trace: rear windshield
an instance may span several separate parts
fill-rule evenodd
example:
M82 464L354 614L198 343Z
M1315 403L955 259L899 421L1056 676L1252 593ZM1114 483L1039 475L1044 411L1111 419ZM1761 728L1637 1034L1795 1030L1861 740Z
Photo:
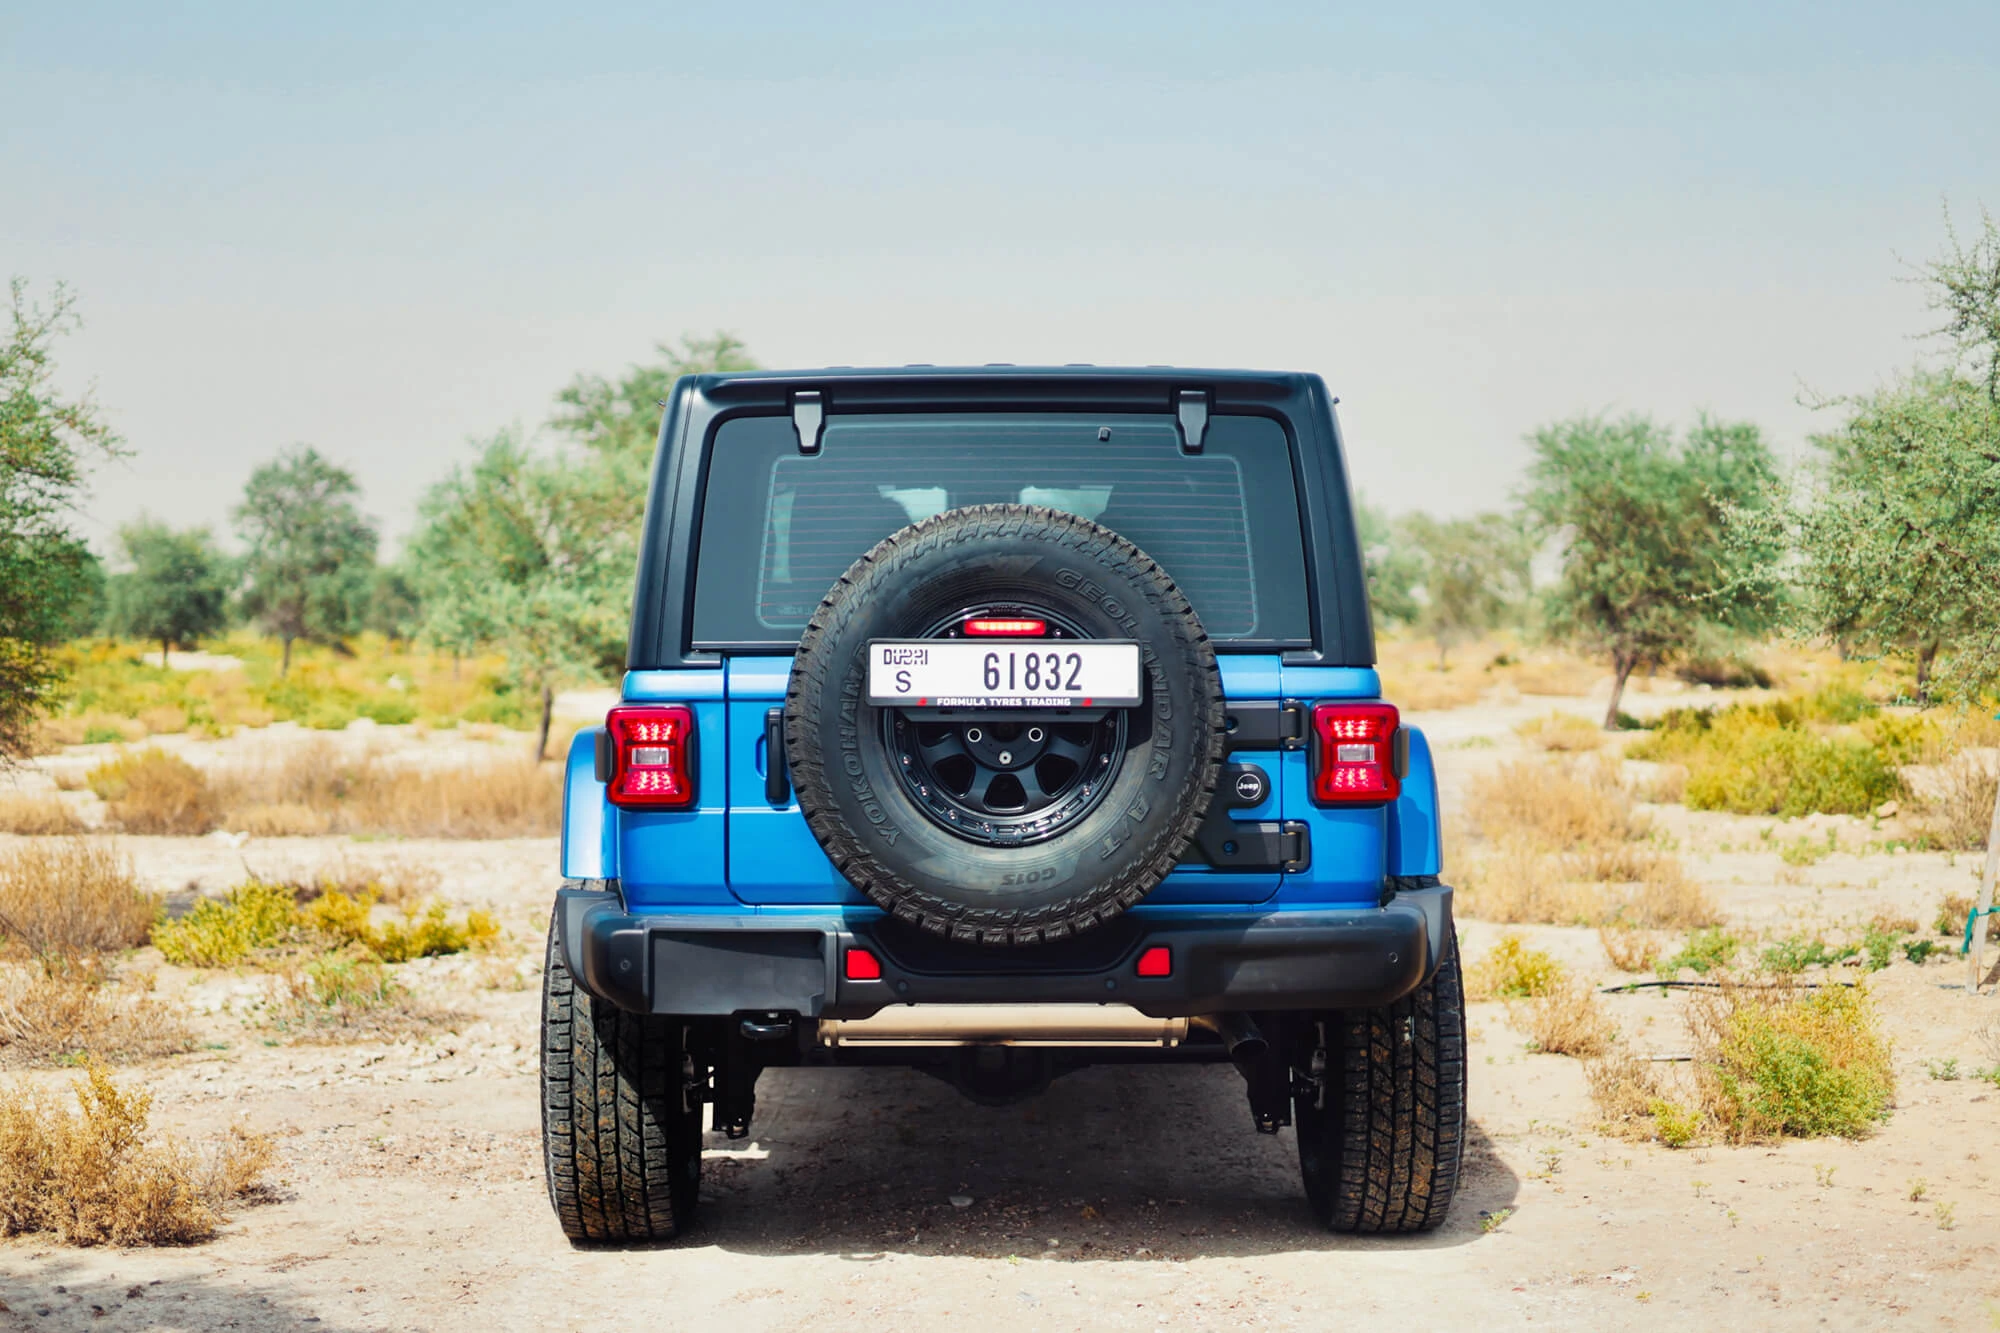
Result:
M983 414L830 417L817 455L802 455L789 417L735 418L719 426L712 449L703 511L693 624L696 647L792 647L827 588L858 556L895 529L951 508L986 502L1048 505L1101 523L1127 537L1161 564L1187 594L1212 637L1247 644L1289 646L1310 644L1302 546L1291 451L1282 425L1265 417L1219 416L1210 420L1201 455L1184 455L1171 417Z

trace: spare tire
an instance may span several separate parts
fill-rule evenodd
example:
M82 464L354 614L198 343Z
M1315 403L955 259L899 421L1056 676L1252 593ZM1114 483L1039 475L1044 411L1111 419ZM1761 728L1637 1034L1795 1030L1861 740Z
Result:
M1166 572L1132 543L1090 520L1041 506L985 505L945 512L890 535L855 562L826 595L803 634L790 679L785 710L785 747L800 807L832 863L870 899L901 920L951 938L1001 945L1057 940L1112 918L1144 897L1172 870L1208 810L1224 750L1224 703L1214 650L1194 610ZM870 640L949 637L970 617L995 614L1041 618L1054 636L1137 640L1144 697L1140 706L1031 715L998 712L950 715L869 705L866 676Z

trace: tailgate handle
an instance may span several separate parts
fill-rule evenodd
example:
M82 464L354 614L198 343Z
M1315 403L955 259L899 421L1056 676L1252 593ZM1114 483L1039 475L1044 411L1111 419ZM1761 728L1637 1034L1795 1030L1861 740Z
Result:
M766 710L764 735L766 752L765 793L770 805L781 807L790 804L791 795L783 726L784 711L781 706Z

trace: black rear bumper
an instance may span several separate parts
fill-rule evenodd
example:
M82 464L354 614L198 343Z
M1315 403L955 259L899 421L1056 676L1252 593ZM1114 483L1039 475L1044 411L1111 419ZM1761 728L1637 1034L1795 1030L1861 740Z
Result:
M1229 1011L1358 1008L1387 1004L1414 990L1433 971L1450 922L1452 889L1439 885L1401 890L1385 906L1185 917L1128 915L1063 947L987 951L933 941L884 918L847 918L842 913L722 916L708 914L628 913L616 888L564 888L558 892L558 929L566 962L584 990L629 1011L696 1016L782 1011L808 1018L864 1018L889 1005L912 1003L1122 1003L1159 1018ZM880 980L847 980L843 956L854 947L867 949L882 963ZM1155 945L1171 950L1170 976L1138 977L1138 956Z

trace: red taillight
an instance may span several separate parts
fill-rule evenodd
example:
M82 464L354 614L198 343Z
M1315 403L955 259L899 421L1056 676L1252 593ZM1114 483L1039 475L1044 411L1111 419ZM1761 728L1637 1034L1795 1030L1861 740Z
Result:
M612 804L622 807L678 809L691 807L695 802L694 721L692 710L684 705L650 705L613 708L606 717L606 736L612 752L607 795Z
M1399 779L1393 755L1400 718L1396 707L1385 704L1322 703L1313 707L1313 800L1321 805L1391 801L1399 794Z
M860 948L849 948L844 955L844 974L846 979L852 981L869 981L880 980L882 976L882 967L878 958L868 950Z
M1171 952L1167 946L1157 945L1145 949L1139 957L1136 967L1136 976L1154 979L1171 976L1172 966Z
M1048 630L1045 620L1030 618L1008 618L980 617L967 619L963 624L965 633L974 636L1044 636Z

